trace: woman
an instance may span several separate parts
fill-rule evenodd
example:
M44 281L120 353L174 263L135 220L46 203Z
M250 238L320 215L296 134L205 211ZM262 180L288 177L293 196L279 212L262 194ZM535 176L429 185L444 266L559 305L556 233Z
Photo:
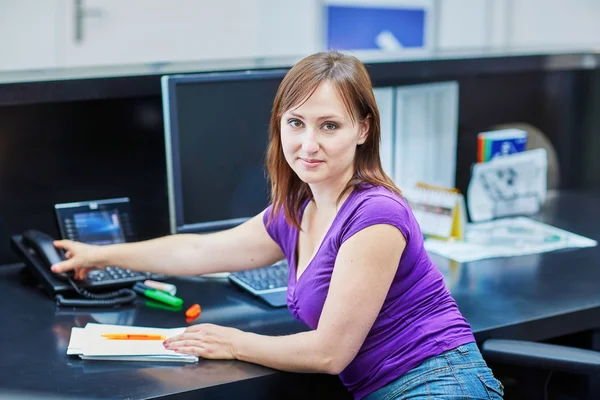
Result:
M75 269L77 278L84 277L87 269L116 265L135 270L181 275L193 275L261 267L286 258L290 266L288 285L288 308L295 317L313 330L287 336L269 337L209 324L192 325L184 333L165 342L166 348L211 359L238 359L286 371L337 374L357 399L427 398L446 399L471 398L475 399L502 398L502 388L482 359L470 328L444 285L443 277L427 255L419 227L407 203L393 183L383 172L379 157L380 125L378 111L366 67L355 58L335 52L310 55L293 67L282 81L275 99L271 119L267 164L272 186L272 204L263 212L242 225L227 231L204 235L175 235L144 242L97 247L69 241L57 241L55 246L67 250L67 260L53 266L55 273Z

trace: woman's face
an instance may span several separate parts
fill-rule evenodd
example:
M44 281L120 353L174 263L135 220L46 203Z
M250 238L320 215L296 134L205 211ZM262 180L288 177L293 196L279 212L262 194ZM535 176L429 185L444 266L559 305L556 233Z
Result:
M283 115L281 121L281 138L283 152L287 162L301 180L309 184L331 183L335 184L341 181L347 182L352 176L354 172L354 159L357 146L365 142L369 127L369 120L352 122L351 118L336 90L329 81L324 81L315 91L300 107L287 110Z

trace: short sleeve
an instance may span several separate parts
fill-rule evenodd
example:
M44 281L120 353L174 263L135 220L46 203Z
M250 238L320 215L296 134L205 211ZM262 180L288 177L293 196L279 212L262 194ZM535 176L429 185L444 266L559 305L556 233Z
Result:
M382 224L387 224L398 228L408 242L413 231L413 227L415 220L414 216L409 206L403 199L381 194L365 197L355 208L352 214L343 228L340 237L340 246L348 239L361 230L373 225Z
M282 210L269 221L269 217L273 211L273 206L269 205L265 210L263 217L263 222L267 232L271 238L275 241L287 257L287 252L290 233L289 225L286 222L284 214Z
M277 235L278 237L274 224L275 226L275 221L270 221L270 224L269 222L269 218L271 214L273 211L273 206L271 203L265 210L263 214L263 223L267 231L267 232L272 239L277 242Z

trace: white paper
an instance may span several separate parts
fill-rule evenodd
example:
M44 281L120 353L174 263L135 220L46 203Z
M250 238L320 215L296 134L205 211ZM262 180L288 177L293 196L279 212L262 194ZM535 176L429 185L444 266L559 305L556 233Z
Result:
M546 197L547 187L547 153L545 149L541 148L523 152L497 157L488 162L475 164L472 171L472 177L468 187L467 196L467 205L471 221L478 222L507 216L522 215L530 215L538 212Z
M188 362L193 363L198 361L198 357L189 355L167 356L93 356L79 355L80 358L84 360L107 361L139 361L162 362Z
M67 352L68 355L78 355L83 359L142 361L164 361L197 362L198 356L182 354L164 348L162 341L136 340L108 340L100 335L108 333L142 333L162 335L168 338L182 333L186 327L166 329L160 328L102 324L88 323L85 328L73 327Z
M465 241L453 241L447 242L428 238L425 242L426 250L459 262L468 262L483 259L535 254L567 248L576 248L593 247L597 245L597 241L524 217L514 217L487 222L467 225Z
M84 328L78 327L72 327L70 338L67 350L67 355L75 355L82 354L83 343L85 340L85 335Z

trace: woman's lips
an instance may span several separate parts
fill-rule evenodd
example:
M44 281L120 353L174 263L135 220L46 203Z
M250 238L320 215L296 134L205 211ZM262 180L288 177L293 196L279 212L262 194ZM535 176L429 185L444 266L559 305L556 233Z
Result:
M304 167L309 169L313 169L317 167L323 163L323 161L322 160L312 159L303 158L299 158L299 159Z

